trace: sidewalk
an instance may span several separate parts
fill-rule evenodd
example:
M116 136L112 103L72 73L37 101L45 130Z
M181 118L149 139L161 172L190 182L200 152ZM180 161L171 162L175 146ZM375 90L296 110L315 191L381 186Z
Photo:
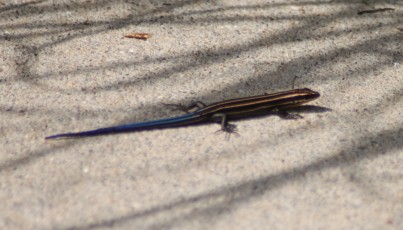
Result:
M20 1L0 2L0 204L0 229L368 229L403 229L403 77L402 70L403 4L399 1L264 1L260 0L242 1L177 1L82 1ZM214 134L220 125L214 124L68 140L45 141L43 137L59 133L80 131L175 116L182 113L169 110L163 103L187 104L199 100L207 104L229 99L289 90L295 77L295 88L309 88L321 93L321 98L308 104L323 109L306 109L299 112L305 119L287 120L271 116L235 121L240 135L227 140L223 134ZM152 36L145 41L123 36L137 32L148 33ZM358 14L362 10L393 8L382 12Z

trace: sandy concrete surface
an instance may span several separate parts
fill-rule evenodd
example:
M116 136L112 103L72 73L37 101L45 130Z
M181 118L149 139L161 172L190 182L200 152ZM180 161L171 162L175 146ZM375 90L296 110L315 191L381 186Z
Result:
M271 0L165 1L47 0L7 0L0 3L0 229L403 229L403 2L395 0ZM296 88L308 87L321 93L321 97L299 112L305 119L287 120L272 116L236 121L240 136L226 139L224 134L214 134L220 127L214 124L68 140L45 141L43 137L58 133L84 130L174 116L182 113L167 109L163 103L189 103L198 99L207 103L291 89L294 77ZM151 33L152 37L145 41L122 37L133 32ZM359 15L359 11L393 7L393 10Z

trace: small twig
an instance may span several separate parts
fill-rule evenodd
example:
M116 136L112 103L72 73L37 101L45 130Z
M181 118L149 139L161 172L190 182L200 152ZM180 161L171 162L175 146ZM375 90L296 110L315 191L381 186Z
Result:
M359 11L358 14L359 15L373 13L388 11L392 11L396 9L393 8L382 8L378 9L371 10Z
M293 79L292 84L292 88L293 90L295 86L295 82L297 78L301 78L299 76L295 76Z
M124 35L124 37L129 38L133 38L137 39L146 40L151 37L151 34L145 33L131 33L133 34Z

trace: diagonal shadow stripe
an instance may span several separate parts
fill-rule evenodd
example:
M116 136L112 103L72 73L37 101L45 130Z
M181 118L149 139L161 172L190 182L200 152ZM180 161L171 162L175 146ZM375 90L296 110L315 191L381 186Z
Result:
M359 138L355 145L348 146L339 152L330 157L319 160L308 165L299 167L288 171L244 182L234 186L229 186L224 188L194 196L179 201L175 201L157 206L141 211L96 223L78 226L72 226L64 229L74 230L72 229L86 230L107 227L116 227L132 221L141 221L141 219L148 218L163 213L177 213L181 210L187 210L179 216L174 216L159 223L153 224L152 228L168 227L190 219L199 218L203 216L207 216L214 219L219 217L218 213L224 213L229 210L232 210L241 204L250 200L255 199L272 190L278 189L287 184L303 178L309 173L316 173L327 169L339 167L348 167L356 163L365 159L372 159L397 149L403 148L403 126L399 126L392 130L388 130Z

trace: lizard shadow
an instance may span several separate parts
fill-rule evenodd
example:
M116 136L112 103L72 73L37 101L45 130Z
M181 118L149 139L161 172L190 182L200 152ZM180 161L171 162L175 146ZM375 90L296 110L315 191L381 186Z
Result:
M304 105L296 107L285 109L280 111L260 110L244 114L241 116L234 116L229 118L228 123L229 121L235 130L237 124L232 124L232 122L244 121L256 119L261 119L266 118L269 116L278 116L284 119L290 120L303 119L303 116L300 115L300 113L305 114L312 114L329 112L334 111L330 108L321 106L309 105ZM209 120L211 121L207 121L191 124L175 127L164 127L161 129L172 128L180 128L188 126L200 126L208 124L221 124L221 121L216 121L213 119ZM217 130L220 131L222 130Z

